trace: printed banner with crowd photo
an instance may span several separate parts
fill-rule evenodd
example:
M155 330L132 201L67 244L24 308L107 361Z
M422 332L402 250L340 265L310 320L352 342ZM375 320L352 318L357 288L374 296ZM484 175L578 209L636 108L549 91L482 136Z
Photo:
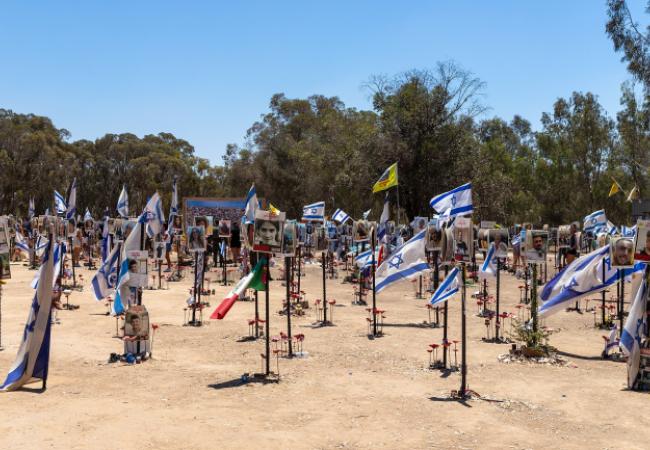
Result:
M211 217L214 224L216 225L218 221L228 220L232 224L240 222L245 210L246 202L246 198L214 198L191 197L183 199L183 213L184 229L186 230L191 226L195 226L195 217ZM260 203L264 208L264 200L260 198Z

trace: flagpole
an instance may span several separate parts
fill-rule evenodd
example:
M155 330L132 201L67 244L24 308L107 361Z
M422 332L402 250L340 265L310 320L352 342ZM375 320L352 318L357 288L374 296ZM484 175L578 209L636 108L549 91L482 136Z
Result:
M500 342L499 333L501 324L500 319L500 275L501 263L500 258L495 259L497 263L496 274L496 315L495 320L496 318L495 327L495 342Z
M532 324L533 336L533 340L535 347L540 343L537 340L538 324L537 303L537 263L532 263L532 273L531 292L530 299Z
M438 251L434 251L433 253L432 251L432 256L434 259L434 279L433 284L434 292L436 291L439 285L439 270ZM436 326L439 326L439 306L436 306ZM443 353L445 352L443 348Z
M323 320L322 325L325 326L328 324L327 315L327 308L326 285L326 253L322 251L321 257L322 255L322 271L323 293Z
M448 344L448 301L444 301L444 308L443 337L443 344ZM447 347L443 345L443 368L446 369L447 367ZM449 266L446 264L444 269L445 275L445 279L447 278L449 270Z
M399 184L397 184L397 206L397 227L399 227L400 223L400 206L399 197L400 199L399 190Z
M291 279L290 275L291 265L291 257L286 255L285 260L285 268L286 290L286 299L287 303L286 307L287 321L287 326L288 356L289 358L293 357L292 344L291 317L291 304L290 285Z
M601 307L601 323L604 328L605 321L606 295L606 290L602 290ZM602 263L602 280L604 281L606 278L606 264Z
M462 351L461 358L462 356L461 367L461 383L459 393L459 398L465 398L467 391L467 374L466 351L466 342L467 344L466 335L466 268L465 263L462 263L462 284L461 307L461 327ZM449 302L445 302L446 305Z
M266 255L265 262L265 267L266 271L265 278L265 317L266 321L265 326L265 342L266 360L265 375L268 376L270 375L270 309L270 296L269 292L270 288L270 269L269 265L270 255Z
M624 322L624 313L625 291L625 278L623 269L618 269L618 273L620 282L620 294L619 319L619 340L622 333ZM638 234L638 229L637 232Z
M372 253L372 299L373 321L373 336L377 337L377 321L376 298L376 263L375 258L376 236L376 231L373 226L371 237Z

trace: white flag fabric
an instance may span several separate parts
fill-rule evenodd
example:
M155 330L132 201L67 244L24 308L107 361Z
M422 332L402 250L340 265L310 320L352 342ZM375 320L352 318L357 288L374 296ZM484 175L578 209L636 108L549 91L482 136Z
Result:
M121 217L126 218L128 217L129 204L127 191L126 190L126 186L124 185L119 197L117 205L117 211Z
M608 357L610 351L614 348L619 347L620 343L617 337L618 327L614 324L612 328L610 329L610 333L605 343L603 354Z
M467 183L445 193L433 197L430 201L430 207L434 209L444 217L447 218L452 218L457 216L468 215L473 212L472 194L471 183Z
M621 235L624 237L634 237L636 236L636 232L637 226L635 225L631 227L629 227L624 225L622 226L621 227Z
M76 212L77 183L76 178L74 178L70 189L67 206L66 213L66 220L73 220L75 216Z
M371 209L370 209L366 211L362 214L363 220L367 220L371 212Z
M15 360L4 382L0 387L0 390L7 391L15 390L30 382L40 379L46 379L49 366L49 356L51 329L50 315L52 302L52 287L55 280L54 273L55 264L54 259L54 245L49 245L42 263L40 273L41 278L32 302L26 324L24 328L22 340Z
M83 222L90 221L94 221L94 220L88 208L86 208L86 209L83 220L85 221Z
M436 290L432 296L429 302L431 305L435 305L443 303L451 298L459 292L462 281L462 275L460 271L456 266L449 273L445 279Z
M607 226L607 219L604 210L600 210L594 212L590 214L584 218L584 232L590 232L595 233L599 229Z
M392 284L400 280L412 278L430 269L427 261L425 249L425 234L426 230L423 230L393 252L376 270L376 292L378 293Z
M148 201L143 212L147 226L147 234L150 238L162 232L165 222L165 218L162 204L162 200L157 192L156 192Z
M561 284L559 280L552 289L551 296L539 309L540 315L547 316L562 309L567 305L604 290L618 281L618 270L611 267L611 262L609 254L609 247L605 246L589 254L590 258L584 260L580 258L573 263L580 261L579 265L572 268L572 272L565 277L561 277ZM645 264L640 262L635 264L632 268L622 269L623 278L626 279L645 269ZM603 264L605 268L605 276L603 279ZM541 294L546 294L544 289ZM572 266L573 262L567 269Z
M640 276L633 286L634 300L630 310L621 335L620 346L622 351L628 358L627 364L628 372L628 387L633 389L639 370L641 343L646 336L647 325L646 304L648 295L648 289L645 276Z
M566 284L576 272L582 269L596 258L604 258L609 251L608 247L602 247L576 259L568 265L545 284L540 294L540 299L545 302L551 298L559 294Z
M497 259L495 256L496 251L494 243L495 242L491 243L485 259L479 271L479 278L496 277L497 267Z
M378 241L384 243L388 241L387 230L387 223L389 220L390 207L389 203L388 192L386 192L385 196L383 209L380 218L378 227L377 236Z
M29 258L31 253L31 250L28 243L22 234L18 231L16 231L15 236L15 247L18 249L25 255Z
M344 224L346 222L350 219L350 216L341 209L337 209L333 214L332 216L332 220L339 222L340 224Z
M245 212L244 216L247 224L253 224L255 220L255 214L257 210L259 205L258 198L257 198L255 185L253 184L249 190L246 199Z
M33 198L30 198L29 203L28 211L28 215L30 219L34 217L35 215L35 202Z
M115 246L111 252L98 270L92 280L92 285L96 300L100 301L107 297L116 286L117 278L117 264L120 252L119 246Z
M55 190L54 192L54 196L56 211L57 214L62 214L66 212L67 208L63 195L59 193L59 192Z
M127 256L132 251L140 250L140 241L141 229L144 224L144 212L140 217L136 225L131 231L125 242L115 247L117 248L121 247L120 267L118 269L118 275L115 288L116 294L112 306L112 314L117 315L122 314L130 305L130 288L127 283L130 279L129 265L130 261Z
M325 205L325 201L320 201L322 202L317 202L303 207L303 220L312 221L324 221Z

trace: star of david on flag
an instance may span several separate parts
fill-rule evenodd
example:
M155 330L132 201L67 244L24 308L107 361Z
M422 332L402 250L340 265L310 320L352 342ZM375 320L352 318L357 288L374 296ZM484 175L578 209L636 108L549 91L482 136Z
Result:
M394 251L391 257L386 260L377 268L376 275L376 292L378 293L392 284L398 281L415 277L430 269L427 260L425 250L425 230L423 230Z
M433 197L430 201L430 207L434 209L444 217L447 218L471 214L473 210L471 183L468 183L447 192Z

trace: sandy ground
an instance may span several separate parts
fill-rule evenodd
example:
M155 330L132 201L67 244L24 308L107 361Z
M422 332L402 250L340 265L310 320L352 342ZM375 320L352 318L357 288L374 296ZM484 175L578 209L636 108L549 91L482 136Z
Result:
M239 342L248 332L247 319L253 318L253 302L237 302L224 321L209 321L201 328L183 327L183 311L191 276L165 290L145 291L144 298L153 323L161 325L155 335L152 360L140 365L107 364L109 353L123 351L120 340L113 338L116 319L103 315L107 307L94 299L88 285L84 291L71 294L70 302L81 305L80 310L59 312L60 325L54 326L48 389L44 393L25 391L0 394L0 449L88 448L113 449L318 448L533 448L648 449L650 396L626 390L626 366L622 363L600 360L603 332L594 328L592 314L560 312L547 321L547 325L559 329L550 342L568 355L569 366L502 364L497 359L509 346L482 342L485 332L484 319L477 317L475 301L468 300L468 335L469 387L489 400L449 401L449 391L459 388L460 374L428 370L427 345L442 341L442 329L422 326L427 319L426 301L415 299L414 283L404 282L378 295L378 305L387 311L383 338L368 339L365 307L352 305L352 285L343 283L340 278L327 281L328 298L337 300L332 327L314 328L314 309L293 320L295 333L304 333L307 358L280 361L280 384L236 383L244 372L259 372L264 340ZM0 376L4 377L15 356L33 292L27 286L34 273L21 265L12 265L13 277L2 291L2 343L5 348L0 354ZM271 290L271 335L286 331L286 318L277 314L286 289L274 280ZM302 285L311 304L322 295L320 266L308 264ZM507 274L502 277L503 310L514 312L522 282ZM459 299L450 301L450 339L460 338ZM211 283L217 294L209 297L211 311L230 288ZM82 269L85 280L93 275Z

